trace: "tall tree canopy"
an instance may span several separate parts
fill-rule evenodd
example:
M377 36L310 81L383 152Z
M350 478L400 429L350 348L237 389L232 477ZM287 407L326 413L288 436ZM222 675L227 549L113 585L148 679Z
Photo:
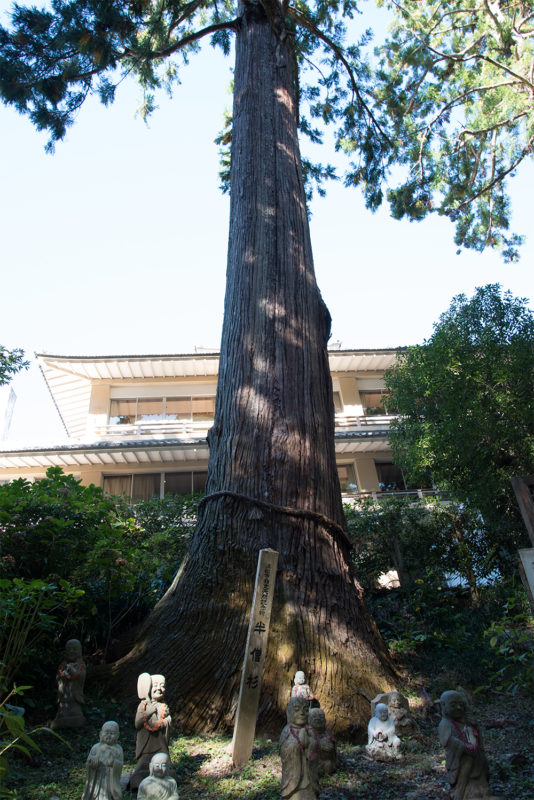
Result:
M488 556L504 556L512 554L525 534L510 481L511 476L530 474L534 468L534 315L525 302L492 284L478 288L471 300L459 294L435 325L433 335L421 345L410 348L401 355L396 366L386 374L390 406L401 415L394 425L390 438L395 457L409 476L416 480L426 473L464 504L482 513L485 523Z
M395 128L394 138L398 161L408 167L404 181L388 193L394 217L420 219L432 210L448 216L456 223L456 243L481 250L488 245L502 247L505 259L516 259L520 237L508 233L510 208L506 187L508 179L524 158L532 155L534 140L534 11L530 0L422 0L383 0L384 4L395 11L392 33L382 52L381 93Z
M172 87L182 76L182 68L205 37L228 53L232 35L238 34L243 7L261 5L277 35L289 48L293 64L299 131L316 143L321 142L324 126L332 125L336 148L348 155L344 183L362 188L368 208L374 210L384 201L385 184L393 216L419 220L431 213L445 214L456 223L457 245L480 250L487 246L501 248L506 260L517 259L521 236L508 232L510 216L507 182L523 159L531 156L534 139L534 17L528 0L510 3L499 0L405 0L377 0L392 11L392 32L372 66L367 47L373 34L361 24L359 39L347 41L346 26L350 22L352 37L362 10L356 0L297 2L261 0L239 4L232 2L161 0L52 0L49 9L15 6L12 31L0 28L0 97L30 117L38 129L50 132L49 149L62 138L88 94L97 92L104 103L110 103L121 80L128 74L138 78L144 90L143 114L154 110L154 93L158 86ZM330 164L303 162L308 194L337 172ZM405 166L400 179L398 169L391 171L393 165Z

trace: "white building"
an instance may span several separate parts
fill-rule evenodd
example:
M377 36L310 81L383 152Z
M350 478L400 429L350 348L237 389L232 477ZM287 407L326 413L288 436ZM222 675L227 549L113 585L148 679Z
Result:
M116 356L78 357L37 354L38 362L69 438L68 444L12 450L6 442L0 448L0 478L1 482L18 477L41 479L49 466L59 466L86 484L92 483L111 493L146 499L151 496L204 490L209 453L206 436L214 415L218 362L218 352L199 352L190 355ZM393 463L388 441L388 430L392 417L385 414L383 404L385 370L393 365L398 351L394 349L329 351L336 415L335 439L338 470L343 492L376 492L382 488L403 489L402 474Z

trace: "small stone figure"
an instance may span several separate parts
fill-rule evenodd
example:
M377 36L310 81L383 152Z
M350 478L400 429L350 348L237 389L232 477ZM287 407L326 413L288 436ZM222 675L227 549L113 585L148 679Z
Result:
M137 789L142 779L149 775L149 766L152 756L158 753L169 753L168 743L170 734L171 718L168 706L164 703L165 687L165 678L161 675L151 675L144 673L139 676L138 683L138 695L141 701L137 709L134 724L137 731L136 746L137 767L130 777L129 789Z
M464 696L458 691L444 691L440 698L442 717L438 730L440 742L446 749L446 770L451 789L450 800L469 800L473 798L484 798L484 800L496 800L489 789L488 780L488 765L483 746L483 742L477 725L469 718L467 702Z
M157 753L151 758L149 768L149 776L143 779L139 785L137 796L139 800L178 800L179 796L178 793L176 780L170 776L170 761L169 756L165 753Z
M400 751L401 743L400 738L396 735L394 722L389 717L387 704L382 703L378 703L375 710L375 715L371 719L368 726L368 743L366 747L367 754L377 761L390 761L402 758Z
M306 726L308 721L309 703L305 697L297 697L290 700L287 707L287 716L288 724L283 728L279 743L282 766L281 797L293 800L317 800L319 788L318 783L318 752L315 741L310 735Z
M314 705L319 706L309 686L306 682L306 677L304 671L296 671L294 678L294 684L292 688L291 695L292 698L299 697L307 699L310 703L310 708L312 705L312 701L315 701Z
M410 736L417 732L417 724L410 713L408 700L400 692L394 691L393 692L378 694L371 702L371 714L375 714L376 706L379 702L387 704L389 716L394 721L396 734L400 737Z
M102 726L100 734L100 743L92 746L87 761L87 776L82 797L82 800L122 800L122 791L120 787L120 779L123 763L123 748L118 744L119 730L118 724L113 721L108 721Z
M84 700L83 690L86 674L86 666L82 657L82 649L80 641L76 639L71 639L65 644L64 659L60 665L56 676L58 689L58 710L55 718L49 726L53 729L82 727L86 722L82 708Z
M329 774L335 772L337 768L337 755L336 742L335 738L326 731L326 719L324 711L319 708L312 708L309 712L309 727L311 735L315 741L315 745L318 750L319 771L319 775Z

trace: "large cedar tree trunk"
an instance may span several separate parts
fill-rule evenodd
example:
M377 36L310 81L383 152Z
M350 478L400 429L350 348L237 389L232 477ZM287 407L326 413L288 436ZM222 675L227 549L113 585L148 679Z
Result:
M207 488L190 551L172 586L152 614L133 651L115 667L131 686L138 671L163 672L167 678L168 701L186 731L212 730L233 723L259 548L272 547L280 553L259 720L260 727L277 730L285 710L295 670L304 669L331 726L337 733L368 724L369 704L365 698L391 686L392 673L383 645L351 572L334 450L334 410L327 352L331 321L315 280L297 137L293 61L287 44L279 38L260 5L247 2L242 9L242 25L237 33L233 125L230 226L226 294L215 421L209 436L210 454Z

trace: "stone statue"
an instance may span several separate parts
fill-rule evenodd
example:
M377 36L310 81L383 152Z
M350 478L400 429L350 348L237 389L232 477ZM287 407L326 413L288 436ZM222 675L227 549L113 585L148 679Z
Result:
M123 749L118 743L119 733L119 725L113 721L108 721L102 726L100 734L100 743L93 745L90 751L87 761L87 776L82 797L82 800L122 800L122 791L120 787L120 779L123 763Z
M438 730L440 742L446 751L446 770L451 789L450 800L468 800L472 798L483 798L487 800L496 800L489 790L488 779L488 765L483 746L483 742L477 725L470 717L466 698L459 691L444 691L440 698L442 717Z
M82 708L84 700L83 690L86 674L86 666L82 657L82 649L80 641L76 639L71 639L65 644L64 659L58 668L57 676L58 696L58 708L56 716L49 726L53 729L82 727L86 722Z
M136 746L137 767L130 777L129 784L129 789L137 789L142 779L149 775L149 766L152 756L158 753L169 753L168 743L170 734L171 718L168 706L164 703L165 687L165 678L161 675L151 675L144 673L139 676L138 683L138 695L141 700L138 706L134 722L137 731Z
M296 671L294 678L294 684L292 688L291 695L292 698L301 697L310 701L310 706L313 705L311 701L315 701L315 705L318 705L310 688L306 681L306 677L304 671Z
M309 712L309 730L318 751L319 771L319 775L329 774L335 772L337 768L337 755L336 742L335 738L326 731L326 720L324 711L319 708L312 708Z
M170 760L168 754L164 753L157 753L151 758L149 768L149 776L143 779L139 785L137 796L139 800L178 800L179 796L178 793L176 780L170 776Z
M282 766L281 797L293 800L317 800L319 788L318 783L318 749L306 726L308 721L309 701L304 697L295 697L290 700L287 707L287 718L288 724L283 728L279 743Z
M394 691L387 693L382 693L376 696L371 702L371 714L374 715L377 703L385 703L388 708L389 717L394 721L396 734L400 737L410 736L417 732L417 724L410 713L408 700L400 692Z
M390 761L402 758L400 751L401 743L400 738L396 735L394 722L389 717L387 704L382 703L378 703L375 710L375 715L371 719L368 726L368 743L366 747L367 754L377 761Z

